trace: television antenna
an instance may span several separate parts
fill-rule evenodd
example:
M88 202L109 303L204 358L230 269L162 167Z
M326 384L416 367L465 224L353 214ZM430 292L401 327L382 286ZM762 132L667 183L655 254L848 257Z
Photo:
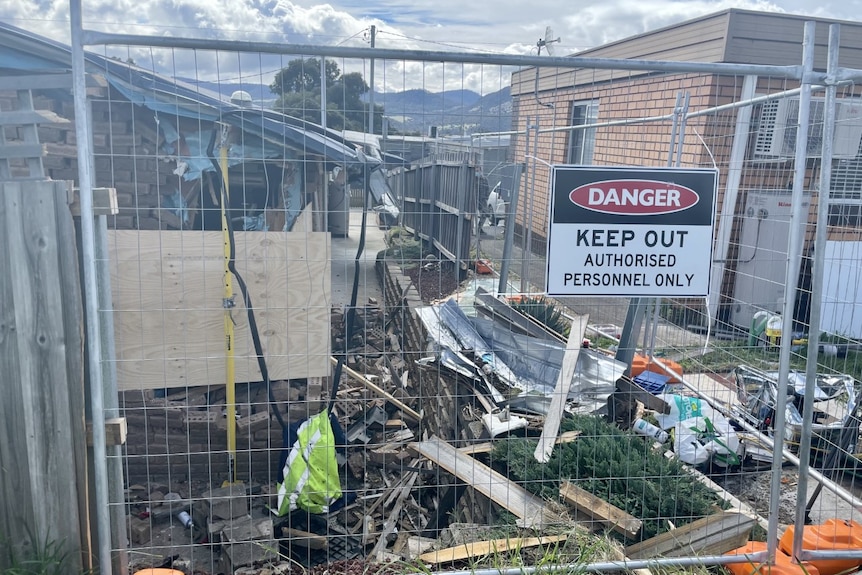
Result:
M549 56L554 56L554 48L553 44L561 41L560 37L554 38L553 29L547 25L544 38L538 40L537 43L538 55L541 55L542 48L545 47L546 51Z
M522 250L528 256L522 259L521 276L521 292L527 292L526 280L528 267L532 258L532 235L533 199L535 191L535 174L537 167L537 150L539 122L539 117L537 113L533 126L533 159L532 166L527 165L527 175L531 177L530 194L525 205L528 220L526 232L523 238ZM541 51L544 46L548 54L553 57L554 48L553 44L560 42L560 37L555 38L551 27L547 25L544 38L537 40L538 55L541 55ZM553 111L555 124L556 109L554 104L550 102L543 102L539 97L540 66L535 66L534 98L536 103ZM527 133L529 137L530 123L528 117L527 126ZM529 147L529 139L527 141Z

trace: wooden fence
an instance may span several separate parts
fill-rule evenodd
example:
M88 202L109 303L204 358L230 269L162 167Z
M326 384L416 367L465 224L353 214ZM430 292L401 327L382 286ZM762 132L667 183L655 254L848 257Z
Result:
M0 571L5 572L9 544L19 558L31 558L40 551L35 546L51 544L58 557L67 552L69 573L81 572L87 552L84 542L87 529L86 460L84 418L83 314L72 216L67 203L67 182L31 181L0 182L0 364L3 395L0 404L0 468L0 551Z
M402 211L402 225L414 233L428 244L443 257L464 268L469 263L472 230L477 213L478 201L478 186L474 167L468 163L432 156L407 168L398 170L389 177L388 182Z

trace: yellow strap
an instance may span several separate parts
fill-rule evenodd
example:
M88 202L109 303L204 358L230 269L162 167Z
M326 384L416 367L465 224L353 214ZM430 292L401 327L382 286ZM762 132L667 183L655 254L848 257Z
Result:
M234 352L235 340L233 319L231 313L233 301L232 275L229 268L229 262L231 257L230 240L230 234L227 217L227 206L229 202L228 167L228 148L226 140L226 127L222 134L220 149L220 164L224 189L221 210L224 251L224 297L223 301L224 313L226 401L227 415L227 443L229 462L229 468L228 483L236 481L236 408L235 385L235 357Z

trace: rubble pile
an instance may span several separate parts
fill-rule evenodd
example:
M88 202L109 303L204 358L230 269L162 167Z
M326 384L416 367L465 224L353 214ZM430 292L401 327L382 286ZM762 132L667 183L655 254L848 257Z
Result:
M268 391L253 383L238 387L236 475L246 482L232 481L227 469L212 464L224 442L224 394L218 387L167 392L164 397L129 397L124 405L147 439L129 437L130 454L141 455L137 485L129 489L130 528L134 545L147 548L153 564L174 555L198 571L251 575L341 564L346 572L358 571L364 563L420 562L425 565L462 565L510 544L539 554L566 542L569 532L610 529L637 542L641 521L568 481L556 502L537 496L503 474L489 457L498 441L514 435L539 440L535 458L559 444L578 441L579 432L558 433L565 414L594 414L605 411L622 426L629 426L647 410L663 406L655 397L622 376L626 366L584 342L587 317L574 321L567 341L484 290L430 305L418 305L409 277L387 270L384 262L385 302L371 300L353 310L332 310L332 362L339 381L331 406L333 468L313 463L314 439L303 444L302 428L318 414L327 413L333 382L325 379L273 382ZM317 474L338 488L317 510L287 504L293 457L302 457L311 475ZM447 545L454 521L480 526L458 530L458 543ZM283 430L273 412L276 407L290 428ZM493 526L508 525L504 543ZM161 484L155 483L153 469L166 472ZM196 527L185 526L181 511L187 512Z

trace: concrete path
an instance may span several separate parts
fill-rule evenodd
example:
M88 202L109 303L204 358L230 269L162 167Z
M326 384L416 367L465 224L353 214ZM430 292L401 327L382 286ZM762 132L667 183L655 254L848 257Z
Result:
M362 210L351 210L347 237L333 237L331 242L332 290L332 306L340 310L350 302L353 282L362 227ZM385 232L377 226L376 214L370 212L368 216L364 249L359 258L359 290L357 296L357 306L364 306L370 298L374 298L383 305L383 296L375 269L376 255L386 247L384 239Z

